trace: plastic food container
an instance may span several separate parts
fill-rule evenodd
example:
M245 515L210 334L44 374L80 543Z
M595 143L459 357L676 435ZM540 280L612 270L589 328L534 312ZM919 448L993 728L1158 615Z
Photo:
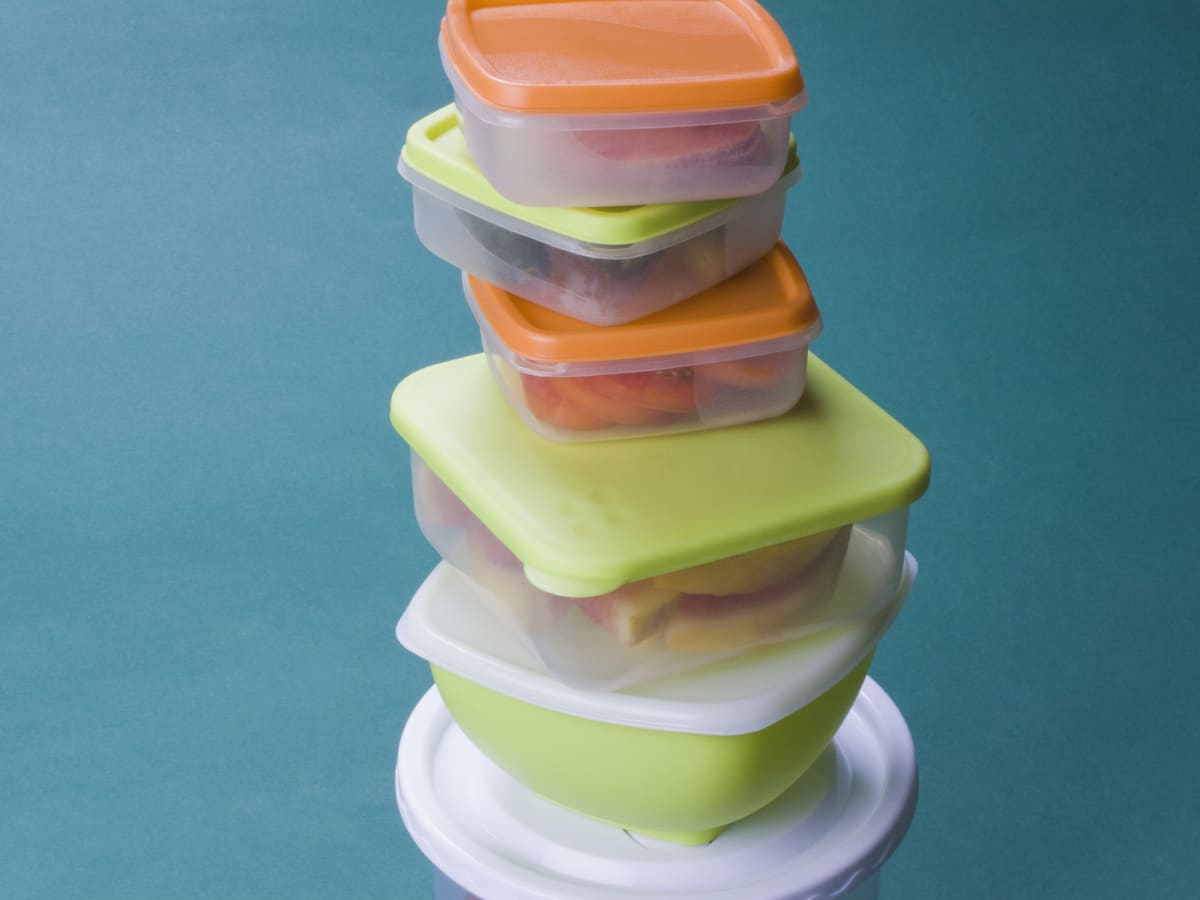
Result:
M589 325L553 312L467 274L463 278L465 296L480 327L483 348L504 395L531 428L549 440L570 441L636 437L742 424L782 414L794 406L804 392L809 344L821 333L821 319L805 277L791 253L781 242L766 256L737 275L681 303L634 322L612 327Z
M489 602L554 676L581 689L610 690L698 667L766 645L867 618L888 604L900 579L909 506L926 490L929 472L928 454L916 438L814 356L804 398L788 414L749 425L673 436L567 445L544 441L532 432L501 397L482 355L431 366L404 379L393 394L391 420L414 453L414 503L419 527L441 556L481 585Z
M769 804L807 769L830 741L845 716L867 672L874 649L903 604L917 569L910 557L903 580L886 608L867 620L623 692L582 692L569 689L551 675L477 602L471 581L450 566L439 565L414 597L397 627L397 637L406 648L429 661L443 701L462 730L489 759L535 793L580 813L659 839L685 844L706 843L727 826Z
M690 900L876 900L880 897L881 869L906 835L917 802L917 767L911 736L895 704L868 678L832 743L807 772L772 804L735 824L706 846L684 847L660 844L571 813L534 795L487 760L456 727L433 688L417 706L401 737L395 779L398 806L412 840L433 865L434 896L439 900L617 900L634 897Z
M450 0L441 28L442 64L452 85L470 150L482 172L504 196L524 204L551 206L607 206L744 196L767 190L784 170L791 114L804 106L804 86L793 51L781 29L763 8L750 0L688 0L684 2L646 2L642 0Z
M600 208L531 207L515 203L500 195L472 162L452 104L419 120L410 128L397 169L413 186L414 226L425 248L455 266L536 303L591 324L615 325L646 316L699 292L736 273L768 252L780 235L787 191L801 176L793 146L783 175L762 193L742 199Z

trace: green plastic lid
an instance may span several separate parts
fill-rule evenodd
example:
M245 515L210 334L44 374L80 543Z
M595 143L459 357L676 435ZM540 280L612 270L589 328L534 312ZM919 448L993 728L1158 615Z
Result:
M509 201L496 191L478 169L470 156L454 105L450 104L419 120L410 127L400 158L399 171L410 180L421 179L426 186L436 186L540 230L560 234L589 244L623 246L641 243L684 228L740 203L744 198L605 208L533 207ZM792 182L799 166L793 135L781 181Z
M930 460L922 442L811 353L805 395L792 412L766 421L726 428L625 441L564 444L546 441L531 431L502 397L482 353L431 366L406 377L392 393L391 421L398 432L441 479L524 564L526 576L536 586L555 595L583 597L604 594L629 582L697 565L866 519L908 506L923 494L929 482Z

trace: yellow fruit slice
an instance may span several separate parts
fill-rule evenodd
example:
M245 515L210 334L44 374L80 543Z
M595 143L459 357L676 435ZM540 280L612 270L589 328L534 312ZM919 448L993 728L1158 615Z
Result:
M648 579L628 584L608 594L573 601L584 614L612 633L625 645L632 646L642 642L658 631L678 596L677 592L661 588Z
M849 531L852 526L847 525L840 529L833 529L757 550L655 577L653 582L660 587L682 593L715 595L719 596L757 592L781 583L810 564L840 533Z
M704 598L682 598L676 606L675 613L665 625L663 639L666 646L676 652L694 654L716 654L748 649L761 643L785 637L788 630L806 620L812 623L836 587L848 547L851 530L849 526L835 531L833 540L808 571L798 575L795 582L749 596L694 603Z

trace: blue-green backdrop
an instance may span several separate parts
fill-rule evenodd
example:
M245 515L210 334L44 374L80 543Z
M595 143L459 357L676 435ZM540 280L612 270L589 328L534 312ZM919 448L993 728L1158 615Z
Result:
M424 897L429 871L401 825L390 787L397 738L429 675L391 636L407 597L436 560L412 521L405 449L387 422L389 390L406 372L479 346L453 271L415 241L408 189L393 169L407 124L449 97L435 49L437 1L336 0L0 2L0 895L17 898ZM922 765L922 797L912 832L884 874L890 899L1193 896L1200 863L1197 700L1200 551L1196 449L1200 258L1200 13L1195 2L768 1L798 50L812 102L795 120L806 177L790 195L784 236L804 264L827 322L818 352L926 441L935 460L932 490L912 511L911 544L923 567L917 589L872 670L910 721Z

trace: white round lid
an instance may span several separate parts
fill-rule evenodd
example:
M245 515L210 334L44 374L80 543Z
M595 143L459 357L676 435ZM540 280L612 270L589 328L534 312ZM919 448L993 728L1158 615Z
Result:
M449 671L488 688L538 706L597 721L661 730L723 735L742 734L763 729L809 703L850 672L876 645L901 609L918 571L916 560L908 553L894 600L872 617L798 639L769 646L705 667L611 693L574 689L550 675L518 636L491 615L473 582L448 564L439 564L416 593L396 627L397 638L406 649Z
M770 806L732 825L707 846L685 847L639 839L616 827L599 823L539 798L503 772L474 747L453 722L434 687L421 699L406 725L400 742L395 783L397 800L404 823L421 852L450 880L486 900L607 900L637 898L708 900L829 900L846 894L879 869L903 839L913 816L917 795L917 768L911 736L898 708L869 677L834 741L806 774Z

